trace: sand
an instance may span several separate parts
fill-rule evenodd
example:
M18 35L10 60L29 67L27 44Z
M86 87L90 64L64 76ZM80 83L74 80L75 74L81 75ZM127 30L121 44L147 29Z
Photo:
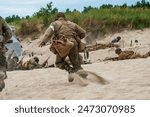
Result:
M36 69L32 70L24 71L15 71L7 72L8 77L5 81L6 83L6 87L1 94L1 99L30 99L28 100L37 99L54 99L52 100L58 99L62 100L81 99L85 100L90 99L96 100L107 99L150 99L150 57L141 59L137 59L117 61L109 61L103 62L102 60L106 57L115 57L116 55L114 52L115 48L104 49L90 52L90 59L93 64L82 65L85 70L92 71L103 77L107 82L107 84L101 84L94 76L90 75L84 81L89 85L83 86L79 84L78 80L74 80L74 82L68 83L68 74L66 71L55 68ZM110 41L117 36L121 36L123 40L119 43L123 50L133 50L138 53L143 54L150 51L150 36L149 38L150 29L144 29L145 30L122 31L124 32L113 34L114 35L109 35L101 41L106 43ZM54 63L55 57L49 50L49 45L42 48L38 47L39 40L35 40L30 43L24 42L22 43L25 50L28 53L34 52L40 59L41 64L48 56L52 57L49 60L49 64ZM130 46L131 39L133 41L133 45L131 48ZM140 42L138 44L134 43L135 40L138 40ZM24 61L30 58L27 55Z

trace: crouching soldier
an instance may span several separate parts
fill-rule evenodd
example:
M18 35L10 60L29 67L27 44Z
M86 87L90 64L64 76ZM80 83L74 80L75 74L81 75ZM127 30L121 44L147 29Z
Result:
M147 53L143 55L138 54L133 51L123 51L119 48L118 47L115 51L115 52L118 56L118 60L132 59L141 58L148 58L146 57L150 56L150 52Z
M7 62L7 71L9 71L18 70L19 68L19 63L18 65L19 58L16 56L12 57L12 56L14 52L14 50L8 55Z
M87 74L83 69L81 66L81 64L79 61L79 46L81 43L81 39L85 37L85 30L81 28L81 27L76 24L72 22L67 20L65 16L65 14L60 12L61 13L58 13L56 17L56 21L52 22L49 27L46 31L42 40L42 41L39 46L41 47L45 45L54 34L54 38L52 40L52 44L50 49L55 55L56 53L56 61L55 63L57 68L64 69L68 71L68 73L72 73L76 72L76 74L79 70L83 70L83 76L87 77ZM72 68L65 60L65 59L68 55L70 61L72 65ZM71 82L75 79L69 78L69 82Z
M14 57L7 61L8 66L7 69L9 71L18 70L19 68L19 63L18 65L19 58L16 56L14 56Z
M32 58L27 61L22 65L22 69L25 70L30 70L38 68L42 68L42 65L39 64L39 58L37 57L33 57L35 58Z
M6 72L7 64L5 54L7 50L5 46L3 45L9 40L11 40L9 39L13 36L12 35L11 31L9 27L2 17L0 17L0 92L2 91L5 86L4 80L7 78Z

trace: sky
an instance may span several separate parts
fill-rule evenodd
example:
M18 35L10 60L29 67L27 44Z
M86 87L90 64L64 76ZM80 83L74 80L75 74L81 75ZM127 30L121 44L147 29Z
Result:
M45 7L47 3L52 2L53 4L53 8L56 7L59 11L63 12L64 11L68 8L71 10L76 9L80 11L82 11L85 5L87 8L88 6L97 7L102 6L100 5L104 4L121 5L125 3L129 4L128 5L134 4L138 1L142 1L140 0L0 0L0 16L2 16L4 18L8 16L12 16L13 14L21 16L21 17L29 15L30 16L35 12L40 11L38 10L42 7Z

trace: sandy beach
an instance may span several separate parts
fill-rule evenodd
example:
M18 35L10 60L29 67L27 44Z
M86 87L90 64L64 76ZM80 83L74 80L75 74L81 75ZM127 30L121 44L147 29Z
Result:
M106 84L102 84L97 81L94 76L90 75L84 80L89 84L86 86L81 86L76 80L70 84L68 81L68 74L66 71L55 68L48 68L29 70L20 71L15 71L7 72L8 78L5 80L6 86L1 95L1 99L20 99L25 99L29 100L38 99L48 99L53 100L57 99L64 100L81 99L85 100L90 99L94 100L109 99L117 100L120 99L150 99L150 57L137 59L117 61L101 61L106 57L113 57L118 56L114 53L115 48L106 48L108 49L103 49L95 51L90 52L90 60L93 64L82 65L85 70L92 71L103 77L108 83ZM98 39L97 42L101 42L108 43L117 36L121 36L121 40L120 45L123 50L133 50L138 53L143 54L147 53L150 49L150 39L149 35L150 33L150 29L146 29L140 30L125 31L111 35L107 35L105 39ZM38 46L40 39L34 41L22 42L23 47L27 54L32 52L40 58L40 64L50 55L49 64L53 64L55 60L55 56L49 50L49 45L42 48L39 48ZM27 55L24 60L25 61L30 58ZM130 45L131 39L133 43L132 48ZM138 44L133 42L138 39Z

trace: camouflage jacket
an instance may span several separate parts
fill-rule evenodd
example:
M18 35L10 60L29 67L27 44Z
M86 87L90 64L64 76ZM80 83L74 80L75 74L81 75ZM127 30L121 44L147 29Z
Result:
M9 27L2 17L0 17L0 39L1 43L6 43L12 36L12 35L11 31Z
M42 65L38 64L34 59L31 59L27 61L22 65L22 69L25 70L30 70L38 68L42 68Z
M129 58L135 54L133 51L132 51L123 51L119 54L118 59L118 60L131 59Z
M66 20L63 19L65 18L59 18L59 19L51 23L47 30L46 31L44 35L42 40L44 40L42 41L46 43L51 40L52 35L57 36L58 36L58 37L62 35L67 36L76 36L80 38L81 39L85 37L85 35L86 31L76 24L70 21Z
M16 62L12 59L11 59L7 61L7 70L10 71L14 70L18 70L18 66L17 62Z
M146 58L150 55L147 53L143 55L138 54L132 51L123 51L123 53L122 51L120 55L119 53L118 60L131 59L142 58Z

